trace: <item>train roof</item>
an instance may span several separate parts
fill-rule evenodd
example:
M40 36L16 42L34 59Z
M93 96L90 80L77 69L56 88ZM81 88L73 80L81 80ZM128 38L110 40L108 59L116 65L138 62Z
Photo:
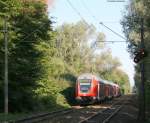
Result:
M90 73L83 73L85 74L81 74L78 78L79 79L93 79L95 76L96 78L96 76Z
M119 85L111 81L105 80L103 80L105 84L109 84L110 85L119 87Z
M78 75L78 79L93 79L94 78L101 83L107 84L113 86L115 86L119 87L119 85L112 82L113 81L104 80L101 78L97 76L90 73L85 73L81 74L79 77Z

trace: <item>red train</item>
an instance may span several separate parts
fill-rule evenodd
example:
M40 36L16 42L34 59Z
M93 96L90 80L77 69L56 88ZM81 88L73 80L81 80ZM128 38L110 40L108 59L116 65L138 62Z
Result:
M92 74L90 74L86 73L81 75L77 78L76 85L76 100L80 103L86 103L97 102L102 101L106 99L110 99L114 97L117 97L121 95L121 93L119 85L116 84L109 81L104 80L100 78L99 77Z

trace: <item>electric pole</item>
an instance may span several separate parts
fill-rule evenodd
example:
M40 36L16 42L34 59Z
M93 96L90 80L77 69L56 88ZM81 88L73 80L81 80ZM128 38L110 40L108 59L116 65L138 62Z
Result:
M4 75L4 111L7 116L8 112L8 32L7 21L7 17L5 17L4 22L4 29L3 30L4 34L4 38L5 50L5 67L4 70L5 68L4 72L5 70Z

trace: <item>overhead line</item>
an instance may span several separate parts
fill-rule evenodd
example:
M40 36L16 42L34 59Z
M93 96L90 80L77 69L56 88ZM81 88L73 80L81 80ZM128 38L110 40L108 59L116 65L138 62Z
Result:
M113 30L107 26L103 24L103 22L98 23L100 24L115 34L121 38L125 40L127 39L121 35Z
M93 14L85 3L84 0L81 0L81 2L85 9L89 12L90 16L92 16L94 20L98 21L98 20L94 14L93 16Z
M69 0L66 0L69 4L80 17L80 18L86 22L84 18L81 14L74 6ZM86 5L84 1L81 0L81 1L83 5L87 10L90 14L90 17L91 15L94 19L95 20L99 22L95 15L94 16L90 10L89 10L87 5ZM102 22L111 23L118 23L118 21L106 21L108 20Z
M82 15L80 13L69 0L66 0L68 3L72 8L80 17L82 20L86 22Z
M98 22L100 21L98 19L88 7L84 0L80 0L85 9L89 12L88 14L92 17L94 17L92 18ZM119 23L119 21L109 21L105 20L101 22L110 23Z
M125 2L125 0L107 0L107 2Z
M89 29L92 28L91 25L89 25L81 14L74 6L69 0L66 0L68 3L72 8L80 17L83 21L84 23L85 24L86 24Z
M105 42L103 43L107 42L118 43L125 42L126 43L128 41L95 41L98 42Z
M121 35L113 30L107 26L103 24L103 22L98 23L100 24L112 32L116 35L125 40L127 39ZM85 3L84 0L82 0L82 3L85 8L93 18L93 19L97 21L97 19L92 13ZM98 20L98 22L99 22L99 21Z
M92 11L89 9L84 0L81 0L81 2L84 7L88 12L88 13L95 21L99 22L98 18L94 15ZM108 20L104 21L106 20L100 22L111 23L119 23L119 21L106 21Z
M86 21L81 14L73 5L69 0L67 0L68 3L73 9L80 17L84 22L86 25L87 23ZM38 28L32 32L24 38L20 41L23 41L29 37L41 28L46 24L48 23L45 23L43 24ZM122 38L126 40L125 38L111 29L102 23L99 24L101 24L105 27L110 30L117 35ZM90 12L90 11L86 5L84 4L86 3L83 3L88 11L91 13L91 16L97 20L95 16L93 14L92 16L92 12ZM92 28L89 26L88 24L89 28Z

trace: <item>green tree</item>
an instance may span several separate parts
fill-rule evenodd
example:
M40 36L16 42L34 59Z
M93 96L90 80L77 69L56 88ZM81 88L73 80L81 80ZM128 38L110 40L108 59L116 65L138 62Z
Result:
M150 15L149 11L150 7L149 0L134 0L130 2L126 9L127 11L124 16L123 21L122 19L122 23L124 30L124 32L129 42L128 49L130 53L132 58L134 58L134 52L140 49L140 40L141 42L140 35L140 31L141 23L140 19L143 18L144 20L144 35L145 49L149 54L150 50L150 44L149 40L150 36L150 29L149 31L150 25ZM145 86L146 94L145 92L146 98L146 108L149 113L150 111L150 93L150 88L149 84L150 78L149 67L149 62L150 58L148 54L148 57L144 58L143 60L145 67L145 72L144 70L145 78ZM135 67L136 72L135 77L135 84L137 87L139 89L141 83L140 78L140 63L138 63ZM141 91L137 91L139 92Z
M4 21L7 21L7 23L10 29L11 25L10 20L11 20L11 16L12 16L18 13L17 10L20 6L19 7L19 2L18 2L15 0L0 0L0 8L1 6L0 15L0 30L3 30L4 28ZM1 100L4 99L3 92L4 92L3 88L4 82L4 36L2 32L0 32L0 59L1 57L0 62L0 96L3 98L0 100L0 111L3 110L3 102L5 101ZM14 36L12 32L12 31L9 30L10 34L13 37ZM9 44L10 46L10 43ZM9 56L9 53L8 54Z
M91 25L89 25L81 21L75 24L64 24L56 29L57 33L57 47L59 48L58 52L58 56L62 57L63 60L68 66L71 72L75 73L80 72L84 69L84 65L82 64L86 64L83 62L87 60L88 55L92 54L92 51L88 44L89 39L93 36L95 32L95 28Z
M109 51L103 51L102 53L96 56L94 64L95 65L94 68L95 68L94 72L100 74L98 75L102 78L113 82L119 84L124 91L125 93L129 93L130 91L129 79L127 74L123 71L120 69L121 65L121 64L118 58L113 58L111 52Z
M104 48L105 46L105 39L106 37L104 33L101 32L97 34L96 42L96 46L100 48Z
M49 105L53 103L55 104L55 100L52 95L48 95L51 100L47 98L47 96L42 95L42 91L37 93L37 88L42 88L42 85L46 85L45 78L47 82L49 78L44 77L48 75L49 69L46 69L47 66L50 66L48 61L51 61L51 57L53 57L55 53L54 38L54 34L51 27L52 22L48 18L46 11L46 6L43 2L27 0L25 1L21 0L21 1L6 1L1 3L5 5L9 8L5 10L5 6L2 8L1 15L7 15L9 27L9 84L9 111L14 111L35 110L37 106L44 108ZM1 67L2 72L1 74L3 77L3 68L4 62L2 62ZM3 45L0 46L3 52ZM4 52L1 53L2 57L3 57ZM1 102L2 107L4 102ZM48 87L44 89L47 91Z
M99 48L103 48L100 43L104 44L105 42L105 36L104 34L100 32L96 32L95 28L88 25L84 25L86 24L82 21L75 24L64 24L56 29L57 34L56 39L57 39L58 55L61 60L66 64L65 71L69 71L67 72L73 74L78 75L81 73L90 73L99 74L103 79L110 80L116 82L121 85L121 87L125 89L125 93L129 92L130 89L129 84L129 80L127 74L122 71L123 70L118 69L121 65L120 61L116 58L113 58L110 51L103 51L99 54L95 54L95 51L94 53L96 47L91 46L90 45L90 39L94 40L94 46L96 45L98 49ZM104 41L102 42L97 42L99 41ZM93 33L88 33L88 32L92 32Z

